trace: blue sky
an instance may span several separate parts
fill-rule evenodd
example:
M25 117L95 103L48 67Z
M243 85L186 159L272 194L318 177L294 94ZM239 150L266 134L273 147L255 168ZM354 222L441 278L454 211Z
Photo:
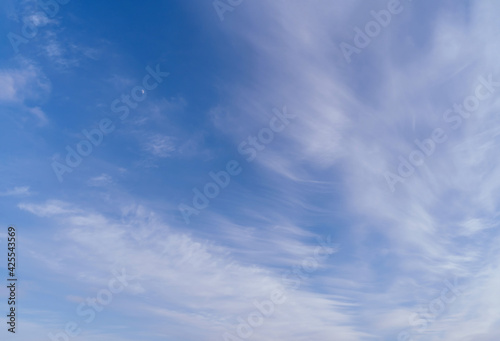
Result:
M59 1L4 0L0 5L0 145L0 246L7 249L7 226L16 225L18 238L18 324L15 336L6 329L7 287L1 285L1 340L125 341L132 340L354 340L457 340L492 341L500 338L498 199L500 160L498 156L500 73L498 64L499 6L495 1L297 1L113 1ZM72 166L67 163L68 150L76 152L93 149ZM94 143L83 131L93 132ZM5 259L0 269L7 274Z

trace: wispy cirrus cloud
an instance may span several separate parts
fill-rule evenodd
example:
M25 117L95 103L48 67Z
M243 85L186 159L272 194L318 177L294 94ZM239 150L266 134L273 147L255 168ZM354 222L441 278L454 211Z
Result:
M0 100L5 103L21 103L27 100L40 100L46 97L51 92L51 83L41 70L41 69L28 61L24 60L18 69L6 69L0 70L0 85L2 89Z
M339 192L351 213L362 217L364 227L350 227L350 236L368 273L380 268L387 256L373 251L378 246L367 237L372 236L386 240L388 253L398 258L387 272L381 286L366 281L365 294L352 292L364 301L378 302L364 311L367 327L385 338L397 337L398 328L411 327L405 318L383 326L374 316L382 314L388 318L409 302L416 303L414 288L420 288L419 298L425 301L446 277L458 277L473 288L494 283L496 275L485 267L488 262L495 263L499 253L493 245L499 236L494 230L498 200L494 195L498 190L497 169L500 165L500 159L493 155L498 143L494 127L498 125L498 94L492 97L464 123L460 131L453 131L443 117L444 111L474 92L479 77L497 73L498 65L492 60L498 49L493 38L499 32L490 13L498 12L498 6L491 2L453 9L462 16L447 16L448 5L438 6L435 21L425 23L425 38L415 27L417 5L413 4L381 35L348 66L335 42L345 40L340 30L325 29L333 19L339 17L335 27L342 25L346 31L356 22L365 22L360 13L370 14L370 8L357 1L337 7L334 13L325 1L318 6L306 6L292 2L286 9L277 4L254 4L254 10L262 14L261 21L249 30L234 30L233 36L246 41L254 49L262 52L266 72L252 74L252 84L235 92L232 112L242 113L235 121L251 124L259 115L244 109L246 104L285 98L288 107L298 113L301 122L285 133L289 142L266 152L257 162L288 180L272 179L286 186L290 183L305 184L308 180L321 178ZM398 155L407 155L414 147L414 140L427 138L436 127L444 128L450 139L417 170L417 175L400 186L396 194L391 193L383 176L385 171L398 166ZM427 336L441 335L447 340L454 340L458 335L452 325L460 325L461 337L467 339L480 334L491 335L497 320L490 319L481 329L460 312L471 301L464 297L462 303L452 306L443 319L426 332ZM413 33L403 40L398 32L401 26ZM323 208L340 206L333 200L317 204ZM248 19L253 16L252 5L248 5ZM461 239L463 235L474 236L474 241ZM483 297L498 296L489 290ZM483 248L496 250L486 256ZM480 303L494 309L486 299ZM400 285L411 278L414 284ZM392 292L385 291L384 287L395 288ZM337 186L339 173L343 183ZM479 315L485 310L476 306ZM285 62L282 55L290 56ZM333 175L324 176L326 170ZM485 278L478 278L480 271Z
M149 153L156 157L165 158L171 156L176 149L175 142L172 137L156 134L148 138L148 141L144 145L144 150Z
M39 204L27 203L21 203L17 206L22 210L27 211L31 213L40 217L49 217L66 214L78 212L78 210L74 209L67 203L62 201L56 200L49 200L44 203Z
M107 174L104 173L100 175L95 177L90 178L87 183L91 186L98 187L105 186L112 183L113 181L113 177L108 174Z
M39 105L44 103L51 92L51 82L45 75L40 68L27 60L24 60L20 63L20 67L16 69L6 69L0 70L0 105L15 106L36 118L39 124L43 125L47 123L48 119L45 113ZM37 105L32 104L37 103Z
M7 190L3 191L0 192L0 196L28 196L32 194L29 186L23 186L19 187L15 187L12 189Z
M56 267L67 280L77 275L80 279L82 295L87 291L85 286L101 286L106 271L111 267L126 267L129 274L134 280L117 305L108 307L114 310L133 306L148 318L139 323L146 323L151 336L161 334L167 325L173 335L181 335L185 340L205 339L216 340L229 330L233 330L238 323L235 316L246 316L248 310L255 309L252 301L268 299L271 292L282 285L280 272L255 263L256 259L252 254L242 255L232 255L231 249L210 240L195 237L163 223L144 207L130 206L119 219L110 218L95 212L85 212L71 204L54 201L49 201L43 204L24 204L19 207L41 216L45 216L66 227L56 231L60 243L65 243L62 252L65 256L62 266ZM351 317L343 311L344 304L341 299L308 290L306 277L301 279L303 286L289 293L287 304L277 310L256 333L263 340L291 337L306 330L313 335L324 337L331 333L337 333L347 340L356 340L361 335L346 325ZM304 249L291 265L281 269L292 271L293 265L300 266L305 257L314 255L314 249L318 245L298 245L290 247ZM33 258L40 252L49 256L54 252L42 247L34 247ZM269 238L270 249L275 249L283 240ZM186 325L197 326L186 333ZM301 232L297 229L296 234L309 235L306 231ZM137 234L138 230L150 231L145 234ZM276 237L284 231L275 230ZM93 262L100 258L98 266ZM69 267L75 271L66 272ZM163 284L168 282L168 290ZM252 244L252 239L246 242Z

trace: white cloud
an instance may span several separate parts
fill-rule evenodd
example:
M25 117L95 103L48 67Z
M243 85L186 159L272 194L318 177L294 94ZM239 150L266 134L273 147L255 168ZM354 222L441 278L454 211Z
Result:
M38 122L42 125L46 124L48 120L42 109L38 106L33 106L33 103L43 103L51 91L51 83L39 68L27 61L22 61L20 69L8 69L0 70L0 104L16 105L26 112L36 118Z
M29 186L24 186L20 187L15 187L12 189L1 192L0 191L0 196L26 196L31 195L30 188Z
M113 182L113 178L109 175L104 173L96 177L89 179L87 183L91 186L99 187L108 185L109 184Z
M46 115L40 107L33 107L35 108L30 108L29 111L32 114L38 119L41 125L43 125L47 123L48 121L48 119Z
M26 17L27 22L33 23L34 25L38 27L42 27L48 24L57 24L57 21L53 19L48 18L48 16L44 13L40 11L39 11Z
M12 76L4 73L0 73L0 101L4 101L9 102L14 101L16 98L16 91L14 79Z
M0 84L2 87L2 94L0 94L0 100L7 102L22 102L29 99L30 101L43 99L50 93L51 87L51 83L41 70L33 64L28 61L24 60L19 69L6 69L0 70Z
M281 271L291 270L306 258L314 255L314 245L285 245L285 240L269 238L266 242L270 250L288 248L293 258L280 271L254 263L259 260L252 255L237 256L231 250L213 241L201 239L179 231L162 223L154 214L143 207L130 206L116 219L78 209L69 204L51 201L42 205L22 205L22 208L41 216L52 216L55 224L64 227L56 229L57 243L62 246L55 256L54 242L33 244L33 255L42 254L49 258L59 259L62 263L51 269L73 283L77 275L79 288L78 298L87 295L88 288L99 288L106 284L109 268L125 268L130 278L131 285L120 296L119 302L107 308L134 316L138 311L145 320L138 321L154 334L182 335L183 340L218 340L228 331L234 334L238 316L246 317L254 309L253 300L268 300L272 291L282 286ZM256 328L256 335L260 340L295 339L298 332L323 338L333 334L341 335L343 340L357 340L363 335L350 327L351 317L344 310L346 306L339 297L335 298L307 290L309 280L303 279L297 291L287 291L287 301L283 306L276 306L275 312L261 328ZM310 233L294 228L285 228L292 233L306 236ZM246 247L250 248L253 241L249 240ZM71 301L78 300L73 293ZM277 229L276 234L285 232Z
M156 157L163 158L169 157L176 150L174 138L164 135L156 134L149 137L148 140L144 146L144 150Z
M50 217L54 216L67 214L79 212L77 209L71 208L69 204L58 200L50 200L42 204L21 203L17 206L19 208L41 217Z
M245 20L260 16L258 21L248 20L244 30L232 26L232 38L245 41L252 50L259 51L259 68L244 85L236 84L230 97L239 99L226 110L234 113L228 128L219 122L217 126L227 132L234 132L236 142L247 132L243 130L265 115L266 110L255 110L252 103L269 103L284 104L300 118L284 134L288 144L274 144L256 162L287 180L273 177L274 187L304 184L306 180L322 176L326 183L332 183L331 197L340 195L350 212L358 217L364 227L348 227L365 275L377 270L379 262L388 262L381 255L374 258L376 243L366 236L380 236L390 244L387 248L395 259L384 275L384 285L378 285L367 280L363 301L378 303L364 309L366 328L384 339L396 338L396 323L379 324L377 316L392 316L401 309L402 304L432 297L432 290L444 279L458 275L475 288L477 300L463 296L463 305L454 305L444 319L450 323L437 323L429 330L428 341L436 334L443 340L468 340L475 335L495 335L494 329L500 322L495 293L492 288L497 279L493 272L483 270L500 256L495 244L499 240L491 222L497 220L498 194L500 190L497 128L499 107L498 92L454 132L442 118L443 112L473 93L479 77L493 74L496 81L500 80L500 68L494 58L499 50L494 38L500 31L493 21L500 8L491 1L451 9L445 4L437 6L435 20L416 24L414 11L418 5L403 2L407 10L349 64L345 62L337 44L352 36L352 26L365 24L374 5L367 6L360 2L329 3L322 1L313 5L288 1L286 7L279 2L268 3L259 1L247 4L246 13L238 12ZM427 138L436 127L448 128L449 141L436 147L436 152L392 195L384 178L384 171L397 171L398 155L407 156L415 147L414 140ZM395 293L386 290L408 276L415 279L415 285L402 287ZM211 114L219 121L225 121L219 109ZM470 319L477 314L478 319L489 317L482 325ZM457 313L471 304L471 314ZM401 38L401 28L413 31ZM423 288L417 296L414 292L415 287ZM478 271L486 278L479 282ZM317 205L326 210L326 202ZM387 4L380 1L380 10ZM331 209L339 210L337 202Z

